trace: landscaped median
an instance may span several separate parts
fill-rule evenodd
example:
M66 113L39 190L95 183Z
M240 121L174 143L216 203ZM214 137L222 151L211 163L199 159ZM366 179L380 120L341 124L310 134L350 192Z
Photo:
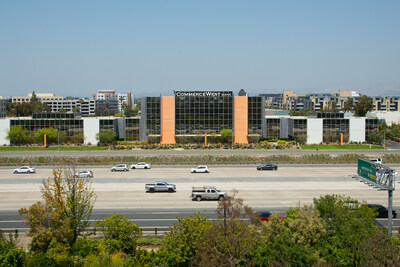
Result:
M338 150L345 149L354 150L358 149L362 150L373 149L384 149L384 147L382 146L376 145L356 144L346 144L342 145L336 144L316 144L314 145L300 145L301 150L302 149L315 150L322 150L329 149Z
M321 154L299 155L274 155L264 156L242 155L233 155L229 156L219 155L172 155L166 156L164 155L156 156L89 156L75 157L65 156L9 157L0 157L0 165L52 165L68 164L83 165L99 165L120 163L147 162L156 165L194 165L203 164L214 165L232 164L236 165L243 164L256 164L268 162L278 164L356 164L358 158L370 158L370 156L362 154L354 154L350 153L337 155ZM400 163L400 154L385 154L382 157L384 163Z

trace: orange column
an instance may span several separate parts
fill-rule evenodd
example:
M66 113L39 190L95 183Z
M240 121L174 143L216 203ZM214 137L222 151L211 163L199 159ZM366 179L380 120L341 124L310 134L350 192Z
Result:
M175 97L173 96L162 96L161 99L161 144L175 144Z
M235 96L234 109L234 143L244 144L248 144L248 122L247 124L248 116L248 107L247 96Z

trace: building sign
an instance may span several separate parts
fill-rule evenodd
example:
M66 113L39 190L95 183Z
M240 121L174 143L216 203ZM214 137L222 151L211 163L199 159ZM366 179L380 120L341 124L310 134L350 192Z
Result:
M359 176L366 178L375 182L376 182L377 178L377 168L375 164L367 160L362 159L358 159L358 171L357 171Z
M233 96L233 92L231 91L176 91L174 92L176 97L183 97L187 96L192 97L198 96L205 97L216 97L229 96Z

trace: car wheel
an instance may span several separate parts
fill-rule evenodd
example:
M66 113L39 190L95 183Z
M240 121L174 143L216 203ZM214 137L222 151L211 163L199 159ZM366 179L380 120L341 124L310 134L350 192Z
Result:
M128 171L128 169L123 170L126 171Z
M174 191L171 187L170 189L169 187L168 192L172 193Z
M201 201L202 199L202 197L201 196L197 196L196 199L197 201Z
M154 192L154 188L150 188L150 192L153 193Z
M196 173L195 169L193 172L192 170L192 173Z
M18 172L19 171L14 171L13 174L17 174Z
M148 169L147 165L145 168L144 166L144 169Z
M207 171L206 169L205 173L209 173L208 169Z
M29 171L28 169L27 173L31 173L30 169Z
M132 167L131 168L131 169L135 169L135 166L134 166Z
M224 196L219 196L219 201L222 201L224 198Z
M275 170L279 169L277 168L279 167L275 167Z

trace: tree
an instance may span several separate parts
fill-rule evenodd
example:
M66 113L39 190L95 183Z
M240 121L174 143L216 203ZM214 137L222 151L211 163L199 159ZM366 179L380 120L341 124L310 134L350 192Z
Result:
M232 142L232 139L233 133L231 129L222 129L220 132L220 134L222 142L228 143L226 142Z
M75 113L79 113L80 111L80 107L78 106L76 106L72 108L72 111Z
M124 216L120 214L113 213L111 216L101 221L96 222L97 230L102 232L107 242L111 241L118 251L122 251L128 254L133 254L136 250L137 242L137 238L141 235L141 231L137 224L133 223Z
M372 100L371 98L365 95L361 95L358 99L357 105L356 103L354 106L355 116L360 117L361 117L365 116L367 112L371 111L373 107Z
M374 229L370 235L364 240L363 240L359 246L359 249L362 256L361 266L399 266L400 264L399 247L398 249L399 240L387 234L384 229Z
M237 94L240 96L246 96L247 94L244 89L240 89L239 93Z
M96 139L98 140L100 144L109 144L116 140L117 134L115 132L110 130L111 131L105 131L101 132L96 135Z
M5 237L7 236L0 230L0 266L25 266L25 254L24 250L19 248L15 245L14 241L17 236L16 235L14 236L10 234L9 237Z
M313 266L324 261L319 257L318 248L318 242L325 235L326 231L325 227L326 225L320 216L318 211L309 206L302 208L292 208L287 211L286 217L283 221L278 215L278 213L273 213L269 220L262 225L260 240L258 245L257 252L255 253L258 265L273 266L277 266L281 265L288 266Z
M25 144L30 142L31 140L28 130L24 128L21 126L11 126L9 131L8 132L7 139L11 141L9 142L13 145L20 145Z
M62 108L59 110L58 109L58 113L65 113L68 111L66 109Z
M290 110L290 116L308 116L308 113L313 111L310 109L303 109L301 110L297 110L299 111L294 110Z
M113 115L118 111L114 110L110 110L110 104L108 103L104 103L106 104L101 104L96 107L95 111L95 115L98 116L111 116Z
M192 262L196 266L224 266L253 265L248 256L255 251L258 234L257 229L246 222L248 220L256 222L257 215L248 206L244 204L242 199L237 197L237 191L234 190L232 195L226 197L218 203L217 211L218 219L213 221L210 228L205 232L203 240L200 240L198 245L199 249L197 255Z
M20 103L16 104L15 108L16 112L15 112L17 117L30 116L32 115L32 106L31 104L27 102L22 102L24 103Z
M158 251L162 261L161 265L174 266L183 266L188 265L193 257L197 254L199 242L204 239L204 233L210 228L211 224L207 217L200 213L195 213L187 217L177 217L179 223L174 223L169 232L166 234L165 243Z
M34 90L32 93L31 99L30 97L30 102L31 104L37 101L39 101L39 100L36 95L36 94Z
M348 265L356 266L360 264L361 257L359 249L359 246L376 228L374 221L376 213L365 204L349 197L338 195L326 195L318 199L314 198L314 206L320 213L321 218L325 221L326 225L327 233L319 242L319 250L322 257L327 261L328 265Z
M50 244L53 242L52 247L57 247L54 242L65 244L72 246L76 241L78 236L82 235L89 225L89 221L96 197L92 188L90 179L79 177L75 174L75 169L59 169L53 169L53 176L43 181L41 190L43 200L36 203L27 208L20 208L19 213L25 215L24 224L31 226L27 234L32 237L31 250L39 252L45 252L50 248Z
M367 137L367 142L371 144L376 144L381 145L383 142L383 131L382 133L378 132L368 132Z
M37 142L41 142L45 139L44 138L45 133L48 137L49 144L50 143L57 143L59 131L56 129L52 128L44 128L37 130L37 132L35 134L35 138Z
M46 105L48 104L44 103L40 102L42 101L36 101L31 104L32 113L50 112L51 112L51 108Z
M349 98L345 101L344 102L343 110L346 111L353 111L354 107L353 98L351 97L347 97Z

